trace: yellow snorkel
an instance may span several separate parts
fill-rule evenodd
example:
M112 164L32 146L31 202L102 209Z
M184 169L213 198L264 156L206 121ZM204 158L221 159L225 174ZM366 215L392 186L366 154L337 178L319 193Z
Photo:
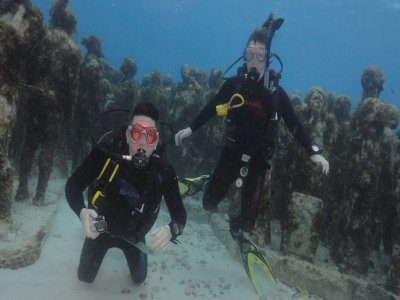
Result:
M242 95L238 93L235 93L230 99L228 103L222 104L216 106L216 111L218 116L225 116L227 115L229 110L243 106L244 102L244 99ZM232 104L232 102L235 98L239 98L240 102L236 104Z

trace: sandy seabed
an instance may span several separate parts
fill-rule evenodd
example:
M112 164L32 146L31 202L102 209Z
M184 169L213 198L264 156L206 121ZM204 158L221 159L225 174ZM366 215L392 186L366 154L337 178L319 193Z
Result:
M84 236L79 220L69 207L63 193L65 180L52 180L47 194L51 201L59 204L35 208L30 201L23 204L15 204L13 209L14 225L17 229L8 240L8 247L17 251L20 244L18 236L23 239L39 227L47 223L47 233L42 245L42 252L37 261L28 266L14 270L0 268L0 299L14 300L71 299L77 300L106 299L175 299L210 299L251 300L260 299L247 277L246 273L240 262L232 257L213 233L210 225L205 222L200 222L189 213L186 227L178 245L170 244L164 252L157 255L148 256L148 277L144 284L137 286L132 282L126 262L121 249L110 249L103 262L95 281L91 284L80 282L77 278L77 268ZM279 282L277 288L270 296L261 299L278 300L303 299L319 299L314 297L306 298L292 298L297 291ZM164 205L155 226L169 223L169 215ZM191 198L185 198L185 206L190 205L190 201L199 201Z

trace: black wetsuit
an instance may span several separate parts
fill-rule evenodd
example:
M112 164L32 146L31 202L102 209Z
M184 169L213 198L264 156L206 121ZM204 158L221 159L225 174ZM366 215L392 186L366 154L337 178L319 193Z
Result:
M186 212L180 196L175 172L171 165L162 157L153 154L150 158L148 165L144 170L138 170L126 161L118 161L120 166L111 184L107 189L105 201L106 205L97 210L99 214L104 216L108 226L106 233L101 234L95 239L86 238L82 249L78 274L79 279L90 283L95 279L101 263L108 249L115 247L120 248L126 257L132 278L135 283L139 284L145 280L147 275L147 256L127 241L143 241L146 234L152 227L158 215L161 200L163 195L171 217L170 226L177 225L182 229L186 222ZM81 209L85 207L83 193L86 188L94 182L100 173L106 161L110 156L96 147L68 180L66 186L66 196L71 209L79 216ZM121 144L125 149L127 144L125 138ZM89 200L89 208L94 209ZM118 149L112 149L118 153Z
M248 174L244 179L244 185L242 189L241 214L240 219L242 229L249 231L253 228L261 200L263 184L268 164L267 160L271 158L272 152L275 146L276 134L278 121L270 121L277 112L278 120L282 117L288 128L309 154L313 154L311 139L302 126L294 112L292 105L284 89L279 87L271 96L263 86L263 78L257 83L251 83L239 77L232 77L225 82L213 100L207 104L191 124L190 126L193 132L216 115L216 106L228 102L233 94L238 93L243 96L245 101L243 106L229 110L227 118L227 140L203 197L203 205L205 209L211 210L219 204L232 182L238 178L240 168L244 165L241 155L246 154L252 157L248 163ZM237 97L232 104L240 102Z

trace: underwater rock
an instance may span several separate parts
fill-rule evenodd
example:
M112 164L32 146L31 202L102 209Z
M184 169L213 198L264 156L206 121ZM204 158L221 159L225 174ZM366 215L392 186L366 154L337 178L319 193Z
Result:
M252 240L255 242L279 281L293 287L301 287L310 293L309 299L316 299L312 294L318 295L324 299L339 300L392 300L399 299L379 285L370 280L363 280L359 277L338 273L337 267L326 261L317 263L317 255L314 259L315 263L311 263L292 255L283 255L261 242L252 233ZM238 249L237 243L235 244L226 228L226 222L224 214L215 213L211 215L210 225L218 239L225 245L231 256L241 262ZM319 248L323 248L322 244Z
M292 195L291 201L288 210L289 220L291 231L289 234L288 245L288 251L306 259L312 260L316 253L318 247L319 239L318 227L317 224L321 223L321 218L323 206L322 200L311 196L295 192Z

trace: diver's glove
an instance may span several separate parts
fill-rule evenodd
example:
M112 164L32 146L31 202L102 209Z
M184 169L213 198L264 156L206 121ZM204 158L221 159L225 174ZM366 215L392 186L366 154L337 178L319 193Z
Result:
M192 129L189 127L186 128L181 130L175 135L175 140L176 146L180 146L182 143L183 139L188 138L192 133Z
M169 225L165 225L161 227L159 227L152 232L150 233L151 237L150 246L153 250L161 252L164 251L167 246L171 240L172 236L171 230Z
M315 163L322 166L322 173L326 175L329 173L329 164L328 162L322 155L318 154L313 154L315 155L311 155L310 159Z
M95 210L91 209L83 208L80 213L80 218L86 237L93 239L95 239L101 234L96 229L93 222L98 216L97 212Z

